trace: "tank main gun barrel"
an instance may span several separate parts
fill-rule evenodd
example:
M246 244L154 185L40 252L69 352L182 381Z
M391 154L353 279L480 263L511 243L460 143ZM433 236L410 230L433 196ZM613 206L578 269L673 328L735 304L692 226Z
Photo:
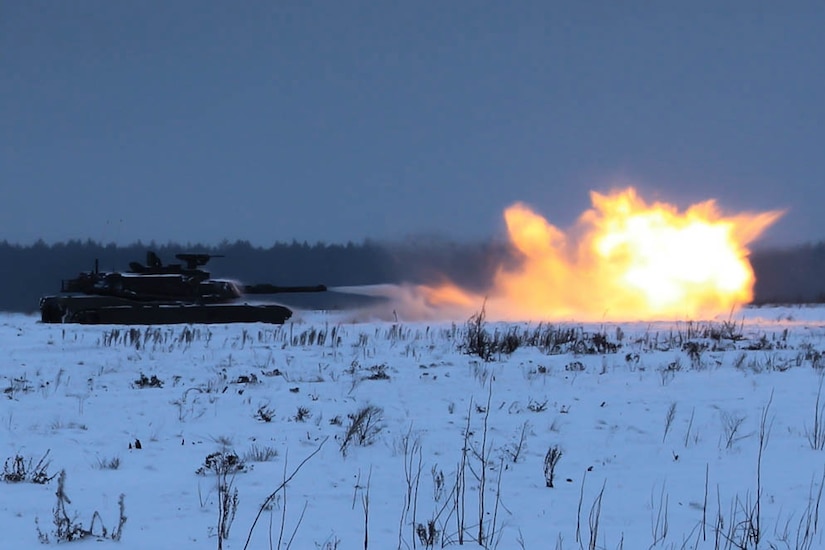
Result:
M263 283L265 284L261 284L243 285L242 290L244 294L269 294L292 293L317 292L323 292L327 291L327 287L325 285L303 286L281 286Z

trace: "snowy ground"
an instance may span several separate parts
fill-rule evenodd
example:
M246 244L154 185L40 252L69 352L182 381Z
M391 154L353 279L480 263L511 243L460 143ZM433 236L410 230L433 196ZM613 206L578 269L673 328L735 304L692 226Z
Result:
M43 325L28 315L1 316L0 462L6 461L4 478L13 478L20 466L28 476L46 452L48 477L65 470L66 512L73 523L101 535L97 510L110 537L118 523L118 498L123 493L126 520L120 542L93 542L96 548L245 548L285 548L423 548L415 526L434 520L436 547L472 543L481 533L486 546L502 548L722 548L759 547L823 548L819 507L825 468L825 411L816 399L825 367L825 308L750 308L726 322L527 325L487 323L488 332L525 331L545 338L544 347L524 346L509 355L495 354L489 362L465 353L466 323L351 323L339 315L304 314L282 327L254 325L137 328ZM39 548L38 529L54 542L57 477L45 484L7 481L0 486L0 530L5 548ZM246 467L225 479L239 498L227 540L218 540L219 478L213 471L198 473L211 453L227 461L234 451ZM354 415L372 409L373 427L345 442ZM560 450L553 489L546 486L544 462L550 448ZM316 451L281 492L280 482ZM254 528L254 518L270 493L275 493ZM256 454L276 454L265 461L254 461Z

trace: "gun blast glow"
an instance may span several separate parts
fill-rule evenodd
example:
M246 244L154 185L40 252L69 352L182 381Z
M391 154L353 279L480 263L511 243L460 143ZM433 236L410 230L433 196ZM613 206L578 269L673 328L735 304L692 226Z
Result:
M723 215L713 200L693 205L683 212L667 203L646 203L632 187L607 194L591 192L592 208L584 212L572 229L565 233L523 203L512 204L504 213L509 241L520 257L518 268L499 266L492 285L484 294L472 293L452 284L418 287L415 293L436 309L476 311L484 304L489 318L500 320L636 320L706 318L729 313L735 308L752 300L755 277L748 258L748 245L781 216L781 211Z

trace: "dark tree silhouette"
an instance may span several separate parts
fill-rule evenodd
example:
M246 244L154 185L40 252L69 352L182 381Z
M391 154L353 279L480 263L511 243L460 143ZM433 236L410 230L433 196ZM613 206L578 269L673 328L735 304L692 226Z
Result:
M440 282L447 279L472 290L483 291L491 282L499 265L515 265L519 260L506 244L498 242L457 243L441 239L419 239L396 243L383 243L369 240L359 243L333 244L298 242L278 242L267 248L253 246L247 241L223 242L216 246L168 243L135 243L128 246L73 240L49 245L42 241L26 246L1 241L0 247L0 311L37 312L40 297L59 291L61 279L73 277L80 271L92 269L96 258L102 270L124 270L130 261L143 261L148 250L153 250L166 262L174 261L174 254L184 251L225 255L210 262L208 268L215 277L229 277L248 283L268 283L284 285L326 284L330 287L401 282L422 283ZM825 242L789 248L757 250L750 256L757 278L754 303L802 303L825 302Z

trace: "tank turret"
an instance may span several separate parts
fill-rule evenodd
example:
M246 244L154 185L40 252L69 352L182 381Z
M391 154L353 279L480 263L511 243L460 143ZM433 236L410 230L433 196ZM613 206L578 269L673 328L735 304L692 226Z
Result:
M273 304L252 305L242 302L246 294L272 294L302 292L322 292L327 290L324 285L306 286L278 286L270 284L243 285L232 280L212 278L209 272L202 268L212 259L221 255L186 253L175 254L182 263L164 264L156 254L150 251L147 255L145 264L130 262L128 271L100 271L96 260L94 270L79 273L77 277L62 281L60 295L43 297L40 302L41 320L47 323L130 324L209 323L259 322L281 324L291 317L292 311L283 305Z

